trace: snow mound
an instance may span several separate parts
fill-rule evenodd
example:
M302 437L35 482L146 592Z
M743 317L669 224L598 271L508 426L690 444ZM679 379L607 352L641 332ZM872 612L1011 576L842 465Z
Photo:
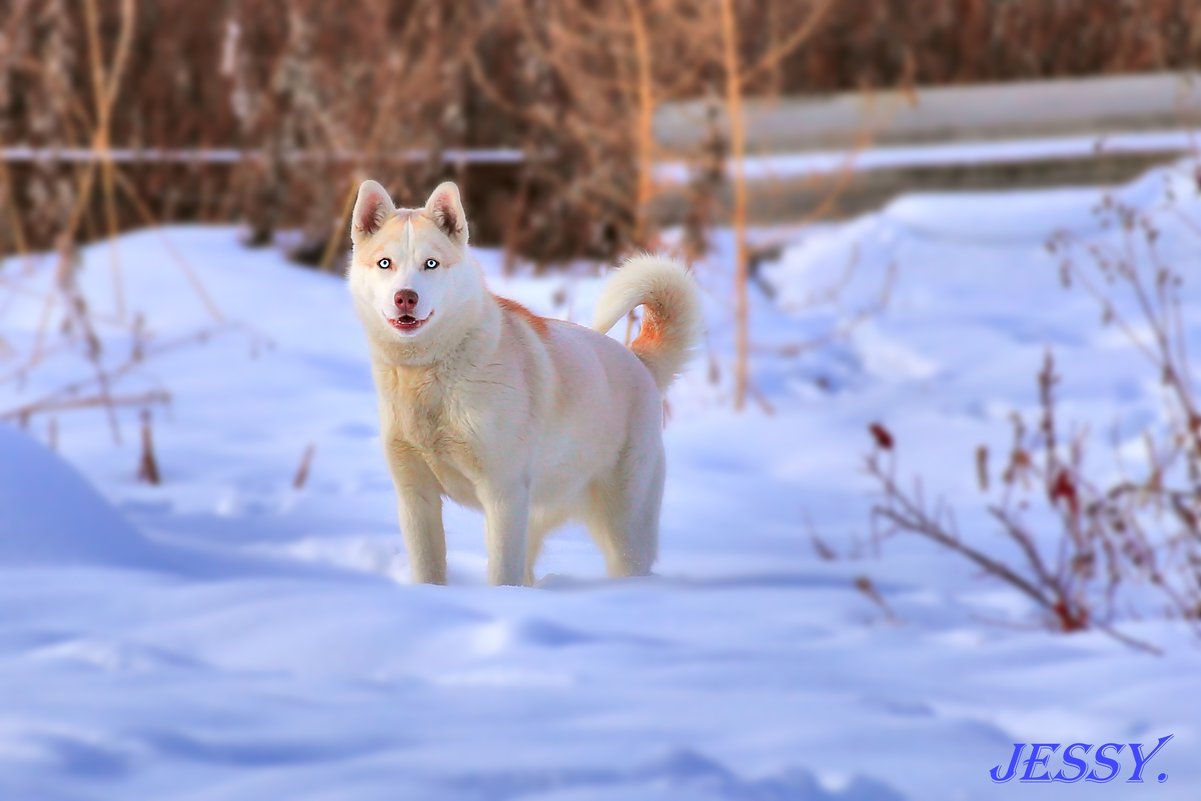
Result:
M160 565L157 549L134 528L75 470L55 454L23 433L9 426L0 427L0 566L21 566L60 564L100 564L112 566L152 568Z

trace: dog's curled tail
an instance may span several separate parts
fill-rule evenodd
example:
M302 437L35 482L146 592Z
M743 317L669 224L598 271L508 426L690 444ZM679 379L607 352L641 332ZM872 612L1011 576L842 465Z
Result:
M593 328L604 334L619 320L627 315L639 304L645 307L640 333L629 347L648 368L661 392L665 391L685 364L701 333L701 305L697 287L684 266L677 261L652 255L644 255L628 259L604 286L597 307Z

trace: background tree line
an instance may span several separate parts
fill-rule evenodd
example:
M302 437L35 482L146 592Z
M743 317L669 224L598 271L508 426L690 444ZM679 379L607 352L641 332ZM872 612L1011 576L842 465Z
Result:
M698 169L692 221L699 226L737 132L715 131L713 148L702 154L663 154L656 148L650 124L656 108L670 100L705 97L727 107L742 97L1179 68L1195 65L1201 55L1201 5L1189 0L619 0L466 0L450 3L391 0L255 2L251 0L5 0L0 22L0 146L40 149L32 154L7 151L1 169L0 252L42 249L163 220L246 221L250 243L267 243L284 230L296 258L330 267L339 259L352 187L365 175L382 177L402 202L417 202L436 180L450 176L464 183L477 239L547 262L580 255L606 257L655 243L653 164L666 156L692 159ZM145 159L138 152L178 149L204 152L192 158ZM65 147L80 150L72 161L60 156Z

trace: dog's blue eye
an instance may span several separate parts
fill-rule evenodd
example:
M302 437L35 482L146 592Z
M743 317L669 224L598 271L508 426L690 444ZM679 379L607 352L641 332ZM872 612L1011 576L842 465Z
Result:
M390 259L386 258L381 258L377 263L378 267L382 269L389 269L391 265Z
M439 262L437 260L430 258L425 263L425 269L434 269L439 266Z

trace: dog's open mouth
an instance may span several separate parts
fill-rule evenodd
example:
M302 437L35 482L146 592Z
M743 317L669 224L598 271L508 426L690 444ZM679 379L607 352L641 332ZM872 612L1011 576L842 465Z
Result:
M397 318L387 318L388 323L396 330L406 333L410 333L414 332L426 324L433 315L432 310L428 316L422 319L418 319L411 315L402 315Z

